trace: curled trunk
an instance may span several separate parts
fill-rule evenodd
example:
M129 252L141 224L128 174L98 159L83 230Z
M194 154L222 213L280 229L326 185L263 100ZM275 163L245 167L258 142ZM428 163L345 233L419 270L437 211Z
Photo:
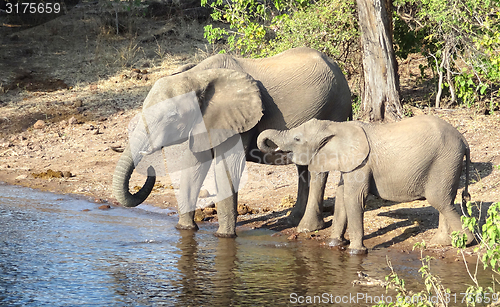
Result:
M259 134L257 141L257 145L260 150L265 153L271 153L275 152L279 150L279 146L274 142L271 140L274 139L278 136L279 132L280 131L274 130L266 130Z
M129 207L134 207L140 204L148 197L152 190L156 180L156 175L153 167L148 167L148 177L143 187L135 194L131 194L129 191L129 181L135 168L129 145L126 147L116 166L113 178L113 193L118 202L124 206Z

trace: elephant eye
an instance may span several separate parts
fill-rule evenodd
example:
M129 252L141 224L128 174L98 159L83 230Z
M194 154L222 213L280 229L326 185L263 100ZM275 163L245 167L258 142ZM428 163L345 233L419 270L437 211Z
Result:
M295 136L294 139L294 141L298 142L302 141L301 140L299 136Z

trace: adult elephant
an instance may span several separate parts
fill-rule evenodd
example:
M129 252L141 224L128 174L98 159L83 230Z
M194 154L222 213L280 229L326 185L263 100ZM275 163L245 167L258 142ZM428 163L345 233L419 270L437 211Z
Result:
M350 92L347 82L338 65L323 54L310 48L296 48L266 59L244 59L221 54L210 57L196 65L190 64L183 66L175 74L159 79L148 94L143 105L142 118L155 117L151 120L145 119L142 130L148 132L142 137L138 137L139 144L129 143L117 164L113 179L113 191L117 200L126 207L136 206L148 198L155 181L155 172L150 167L145 185L135 195L129 192L130 177L141 156L175 143L185 142L190 148L183 153L183 168L178 197L178 208L187 208L179 212L178 229L198 229L194 219L195 204L209 165L206 161L218 156L219 162L215 170L217 182L228 181L234 183L229 185L230 195L218 203L219 228L215 236L234 238L237 213L237 185L244 160L270 164L288 164L286 157L280 154L264 154L257 147L256 142L258 134L267 129L283 130L293 128L313 118L344 122L352 113ZM323 195L328 173L312 173L308 176L307 166L298 166L299 177L297 201L290 217L295 224L299 221L298 229L312 231L323 227L322 208ZM226 154L239 141L243 144L244 156Z

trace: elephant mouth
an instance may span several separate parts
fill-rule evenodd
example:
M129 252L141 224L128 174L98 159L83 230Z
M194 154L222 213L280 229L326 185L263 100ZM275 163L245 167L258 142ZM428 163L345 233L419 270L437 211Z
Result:
M281 152L281 150L279 146L274 142L270 139L268 138L264 140L264 144L265 148L266 148L270 151L276 153Z
M283 150L279 147L277 147L274 151L275 154L278 154L282 156L286 161L295 163L294 159L294 155L292 151L285 151Z
M276 154L280 154L285 155L290 157L293 156L293 152L288 150L285 150L279 147L278 147L273 150L273 152Z

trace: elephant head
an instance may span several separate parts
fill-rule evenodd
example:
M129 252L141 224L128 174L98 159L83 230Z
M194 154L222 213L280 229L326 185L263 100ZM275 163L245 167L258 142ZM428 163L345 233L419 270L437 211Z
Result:
M145 99L141 113L135 118L136 123L128 128L132 131L128 145L117 164L113 179L113 193L117 200L125 206L131 207L139 205L148 197L154 185L156 173L154 167L149 167L147 173L148 179L140 191L135 194L129 193L129 182L132 172L145 155L149 155L160 151L163 147L188 141L189 149L194 152L200 152L209 150L219 145L234 135L248 131L255 126L263 115L263 106L258 85L248 74L227 69L209 69L200 71L186 71L160 79L154 85Z
M260 150L267 153L283 152L288 153L288 157L296 164L301 165L308 165L310 171L321 172L332 171L337 170L343 172L348 172L352 171L362 164L366 159L370 151L370 147L365 132L360 126L350 122L344 123L340 123L323 120L312 119L307 122L295 128L283 131L273 130L267 130L261 133L258 138L257 143Z

